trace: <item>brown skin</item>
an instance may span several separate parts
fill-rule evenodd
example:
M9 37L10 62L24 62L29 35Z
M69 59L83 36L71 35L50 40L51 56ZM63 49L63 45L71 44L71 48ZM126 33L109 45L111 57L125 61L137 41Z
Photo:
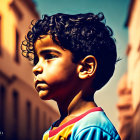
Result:
M56 101L60 112L61 118L61 123L58 125L61 125L75 117L80 115L90 109L94 107L97 107L94 101L93 100L93 95L95 91L90 87L94 77L96 70L97 66L97 62L94 56L90 55L86 57L78 63L73 63L72 60L72 54L69 50L63 49L59 46L55 44L52 40L50 35L46 35L41 39L36 41L35 44L35 50L39 59L38 63L34 66L33 71L35 75L35 87L37 90L41 99L46 100L52 99Z

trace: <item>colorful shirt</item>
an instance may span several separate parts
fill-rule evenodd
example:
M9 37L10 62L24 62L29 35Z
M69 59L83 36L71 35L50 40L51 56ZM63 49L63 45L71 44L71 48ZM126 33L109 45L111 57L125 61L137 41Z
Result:
M44 133L43 138L43 140L120 140L120 138L115 128L102 109L103 108L97 107L96 107L73 119L60 126L55 129L52 128L56 127L56 122L52 125L50 129Z

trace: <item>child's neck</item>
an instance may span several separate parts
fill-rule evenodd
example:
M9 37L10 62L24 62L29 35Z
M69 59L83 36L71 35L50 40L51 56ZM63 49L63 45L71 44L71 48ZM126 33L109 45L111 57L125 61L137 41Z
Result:
M88 98L88 100L86 99L87 98L82 96L84 95L88 95L84 93L83 95L83 92L84 91L80 91L74 98L69 101L68 99L64 101L61 101L59 104L57 101L61 117L61 119L66 118L66 117L73 118L82 114L88 110L93 109L91 108L97 107L96 103L94 102L93 98ZM93 96L93 93L92 94Z

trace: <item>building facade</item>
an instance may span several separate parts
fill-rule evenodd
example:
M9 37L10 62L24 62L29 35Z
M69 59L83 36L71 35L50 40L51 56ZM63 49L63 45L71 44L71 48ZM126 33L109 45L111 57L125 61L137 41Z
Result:
M49 127L59 116L58 112L51 105L46 103L39 98L37 93L34 88L33 80L32 67L31 63L27 60L21 55L20 46L21 42L24 38L26 33L29 29L29 26L32 19L38 19L39 17L34 4L31 0L0 0L0 139L7 140L40 140L43 134Z
M128 66L127 71L121 79L118 87L119 99L118 108L119 112L120 128L120 133L122 140L136 140L140 139L140 17L140 0L131 0L130 2L130 6L128 14L128 18L126 22L126 27L128 27L129 34L128 45L126 51L126 53L128 57Z

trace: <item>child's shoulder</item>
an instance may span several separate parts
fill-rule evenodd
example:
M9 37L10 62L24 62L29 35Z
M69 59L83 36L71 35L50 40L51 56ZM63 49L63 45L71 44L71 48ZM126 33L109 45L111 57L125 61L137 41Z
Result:
M44 134L43 139L43 140L47 140L48 138L55 139L62 137L66 139L72 140L89 139L87 140L100 139L109 139L120 140L120 138L115 128L107 117L102 108L98 107L91 109L86 112L83 114L71 120L55 129L50 129ZM57 122L57 121L52 125L53 128Z
M83 137L91 139L93 138L93 139L97 138L95 139L100 139L104 137L112 139L118 140L120 139L118 134L115 128L102 109L98 107L99 108L94 108L90 110L88 114L78 121L73 128L73 136L78 139L80 139L80 137L84 138Z

